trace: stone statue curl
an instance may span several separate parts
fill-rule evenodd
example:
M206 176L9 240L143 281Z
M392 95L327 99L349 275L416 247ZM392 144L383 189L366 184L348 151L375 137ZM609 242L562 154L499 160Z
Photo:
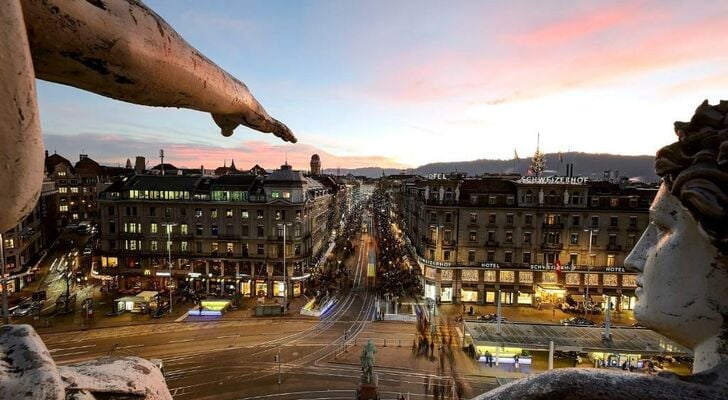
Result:
M43 177L43 147L36 99L35 78L73 86L115 99L143 105L188 108L210 113L224 136L229 136L239 124L263 132L272 133L285 141L296 142L296 138L286 125L269 116L244 84L219 67L191 46L159 16L139 0L9 0L1 3L0 11L0 125L4 131L0 135L0 194L0 233L10 229L35 206Z
M656 157L656 172L662 179L662 184L650 208L650 224L625 261L626 268L638 273L636 294L638 299L634 312L638 321L694 351L693 375L681 377L668 373L660 373L656 377L619 371L572 369L553 370L511 383L483 395L478 399L534 399L557 398L582 399L728 399L728 232L728 100L711 107L706 101L699 106L690 122L675 122L675 128L679 141L659 150Z

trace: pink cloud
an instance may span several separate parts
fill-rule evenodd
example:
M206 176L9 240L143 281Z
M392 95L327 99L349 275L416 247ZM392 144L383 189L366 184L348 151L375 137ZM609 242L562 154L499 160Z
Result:
M377 167L402 168L408 167L392 159L379 156L360 156L352 157L335 155L314 146L305 144L272 144L261 141L239 141L235 147L227 148L221 146L157 142L153 143L113 134L53 135L45 134L46 149L57 149L58 153L73 161L77 152L82 148L93 159L103 164L112 165L124 165L127 158L133 160L136 155L145 156L151 167L159 162L158 149L165 149L165 161L179 167L198 168L202 165L207 169L213 169L224 164L230 165L231 160L235 161L236 167L247 169L257 164L267 169L277 168L287 160L295 169L308 170L311 156L319 153L323 168L340 168Z
M679 19L670 9L645 10L632 5L582 14L570 19L539 27L527 33L511 37L505 32L501 45L508 49L495 50L487 45L479 52L456 52L448 49L425 55L413 53L401 57L376 79L370 88L370 94L381 100L397 103L436 103L460 98L467 101L495 105L504 102L536 97L573 88L595 86L661 70L728 57L728 41L723 40L728 34L728 25L724 24L725 16L718 13L705 17L696 17L687 20ZM432 62L423 62L425 57Z
M623 24L641 19L645 16L639 5L635 3L630 3L626 5L609 8L601 8L580 13L563 20L541 26L531 31L514 37L511 42L525 46L551 46L561 44L592 35L599 32L605 31Z

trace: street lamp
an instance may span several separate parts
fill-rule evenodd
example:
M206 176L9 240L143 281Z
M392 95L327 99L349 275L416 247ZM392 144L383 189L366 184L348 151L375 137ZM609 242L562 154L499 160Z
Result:
M283 228L283 263L284 285L284 312L287 312L288 296L287 297L288 287L287 279L286 264L286 226L292 226L291 221L286 223L280 223L276 226Z
M586 291L584 303L584 317L587 318L587 301L591 299L589 299L589 291L591 264L592 260L591 256L592 248L593 235L599 232L599 229L592 228L588 229L584 229L584 232L589 232L588 253L588 257L586 281Z
M174 226L179 224L175 222L165 222L160 225L166 226L168 238L167 244L168 252L168 256L169 274L170 272L168 290L169 288L169 306L170 306L169 310L170 316L172 313L172 291L173 287L172 283L173 275L172 269L171 246L172 242L171 241L171 232Z
M7 280L5 274L5 266L4 245L4 241L3 234L4 233L0 232L0 275L1 273L0 279L2 279L1 285L2 293L2 302L3 322L6 326L10 323L9 318L8 304L7 285Z

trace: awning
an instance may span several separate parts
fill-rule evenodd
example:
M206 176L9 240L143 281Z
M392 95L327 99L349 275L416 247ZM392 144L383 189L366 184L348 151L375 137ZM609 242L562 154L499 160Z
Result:
M534 287L519 287L519 293L521 293L534 294L535 292L533 288Z
M572 295L571 298L576 302L584 302L585 300L584 296L582 295Z
M538 287L544 290L564 290L564 288L558 285L552 284L537 284Z

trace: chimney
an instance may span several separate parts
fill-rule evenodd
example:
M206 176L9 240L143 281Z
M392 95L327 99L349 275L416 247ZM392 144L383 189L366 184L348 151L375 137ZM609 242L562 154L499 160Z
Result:
M48 150L45 150L45 158L48 158L49 157L49 153Z
M79 161L81 161L89 157L88 156L87 154L86 154L79 154Z
M143 174L145 170L146 161L144 156L136 156L135 162L135 166L134 168L135 174Z

